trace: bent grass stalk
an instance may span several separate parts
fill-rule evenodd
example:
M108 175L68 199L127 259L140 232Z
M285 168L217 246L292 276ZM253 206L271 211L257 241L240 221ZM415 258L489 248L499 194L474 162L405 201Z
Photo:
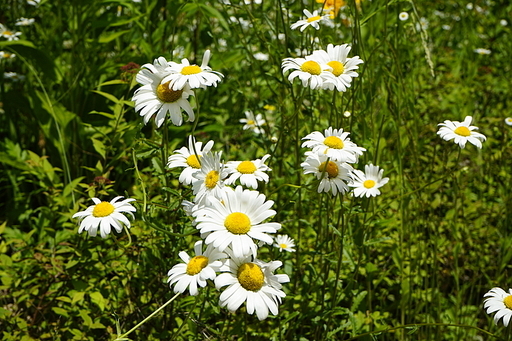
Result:
M157 314L168 305L174 301L180 294L181 293L178 293L169 300L142 321L130 330L122 335L118 335L115 341L126 341L130 339L126 338L127 336L137 329L142 325L148 321Z

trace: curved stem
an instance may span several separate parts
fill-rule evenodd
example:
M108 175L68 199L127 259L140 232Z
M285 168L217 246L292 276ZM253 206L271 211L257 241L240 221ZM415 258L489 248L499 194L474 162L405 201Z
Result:
M149 320L168 305L176 299L180 294L181 293L178 293L151 314L138 324L130 330L127 332L119 336L114 340L116 341L120 341L127 340L126 337L127 336Z

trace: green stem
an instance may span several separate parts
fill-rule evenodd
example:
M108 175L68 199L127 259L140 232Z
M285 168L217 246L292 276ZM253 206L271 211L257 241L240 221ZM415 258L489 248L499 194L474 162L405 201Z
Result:
M180 294L181 293L178 293L151 314L138 324L130 330L122 335L118 336L115 340L116 341L122 341L127 340L126 337L127 336L149 320L168 305L174 301Z

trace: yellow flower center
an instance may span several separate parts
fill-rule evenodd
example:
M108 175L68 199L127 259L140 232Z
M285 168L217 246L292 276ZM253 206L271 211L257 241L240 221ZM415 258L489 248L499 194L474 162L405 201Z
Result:
M343 149L344 145L343 141L338 137L336 136L329 136L324 140L324 144L330 148L337 149Z
M508 309L512 309L512 295L508 295L508 296L504 298L503 302Z
M303 63L300 69L304 72L307 72L314 75L320 75L322 71L320 66L317 62L313 61L307 61Z
M205 186L210 189L214 188L217 184L219 180L219 172L212 170L206 175L205 180Z
M13 35L12 31L11 31L6 30L1 33L4 35L10 36Z
M187 156L186 162L190 167L198 169L201 168L199 159L201 157L199 155L199 157L194 154L193 154L188 157Z
M113 205L111 203L107 202L102 202L94 206L94 208L92 214L95 217L104 217L108 216L113 213L115 209Z
M336 77L340 76L344 71L344 66L341 62L337 61L331 61L327 63L333 69L332 72Z
M264 275L260 267L253 263L244 263L238 268L237 277L240 284L244 289L251 291L256 291L260 290L264 283Z
M202 68L196 65L189 65L191 66L186 66L182 68L181 74L185 75L189 75L196 74L202 72Z
M313 16L307 19L308 24L309 23L320 20L321 18L321 17L317 15L318 16Z
M270 111L275 111L276 109L277 108L273 105L270 105L268 104L263 107L263 108Z
M280 246L279 247L283 249L289 248L288 247L288 245L287 244L282 243L278 245Z
M189 275L195 275L201 272L201 270L205 268L208 264L208 258L204 256L196 256L191 259L190 260L187 265L186 272Z
M240 173L245 174L253 174L257 169L253 162L249 161L243 161L238 165L237 169Z
M246 214L239 212L235 212L228 215L225 220L224 225L228 231L234 234L246 234L250 230L251 226L251 222L249 218Z
M471 135L471 131L466 127L464 126L460 126L455 129L454 132L459 135L462 136L466 137Z
M253 120L248 120L247 123L247 125L251 125L249 126L255 125L255 121Z
M367 179L369 180L364 181L363 186L368 189L373 188L375 185L375 181L373 180Z
M328 164L327 162L323 162L319 167L319 171L327 173L330 179L335 178L338 176L338 167L336 163L331 161L328 161Z
M177 90L175 91L168 87L170 82L165 82L167 83L159 84L156 91L156 93L157 97L162 101L166 103L171 103L175 102L181 98L182 96L183 90Z

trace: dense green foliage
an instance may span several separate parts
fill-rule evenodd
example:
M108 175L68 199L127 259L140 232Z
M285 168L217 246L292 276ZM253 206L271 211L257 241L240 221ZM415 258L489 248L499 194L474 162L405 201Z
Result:
M240 308L234 315L218 305L219 295L213 286L203 289L198 297L182 295L128 337L134 340L447 340L508 339L507 328L496 326L482 308L483 295L496 285L508 290L512 215L507 211L512 205L512 128L503 121L511 112L511 24L500 23L512 9L507 0L477 1L471 7L460 1L349 1L334 21L337 26L291 30L289 25L301 18L303 8L320 9L322 4L311 1L264 0L262 4L197 0L43 1L36 7L19 0L5 0L0 5L0 22L23 33L16 42L0 38L0 50L17 54L13 59L0 59L0 71L21 74L25 79L0 78L0 331L3 340L115 340L175 295L166 283L168 270L177 263L180 250L190 251L199 234L181 207L182 200L192 200L191 188L178 183L179 171L166 168L167 157L193 134L200 141L214 140L225 160L252 160L269 153L270 180L260 191L275 202L276 220L297 243L297 253L280 253L277 248L263 248L259 258L284 262L279 272L288 274L291 281L283 289L287 294L277 316L260 321ZM195 91L196 122L174 127L170 122L157 129L152 121L145 126L131 102L139 67L161 56L179 62L183 57L199 64L206 48L212 51L210 66L226 76L216 88ZM367 150L359 161L358 169L371 162L382 167L390 180L377 198L364 199L316 192L318 182L299 167L304 158L301 137L330 127L348 130L353 141ZM331 44L351 43L352 53L364 60L350 89L343 93L303 88L297 80L291 84L281 72L281 61ZM79 223L70 216L92 204L91 196L109 200L118 195L137 199L137 211L129 234L111 234L107 239L77 233ZM481 150L470 144L463 149L437 136L437 124L447 120L462 121L468 114L487 138ZM265 134L255 135L238 123L247 109L266 116ZM17 27L13 24L21 17L35 18L34 25ZM268 54L266 62L253 57L256 51ZM475 48L490 48L491 54L474 53ZM409 20L399 21L399 12L409 12Z

